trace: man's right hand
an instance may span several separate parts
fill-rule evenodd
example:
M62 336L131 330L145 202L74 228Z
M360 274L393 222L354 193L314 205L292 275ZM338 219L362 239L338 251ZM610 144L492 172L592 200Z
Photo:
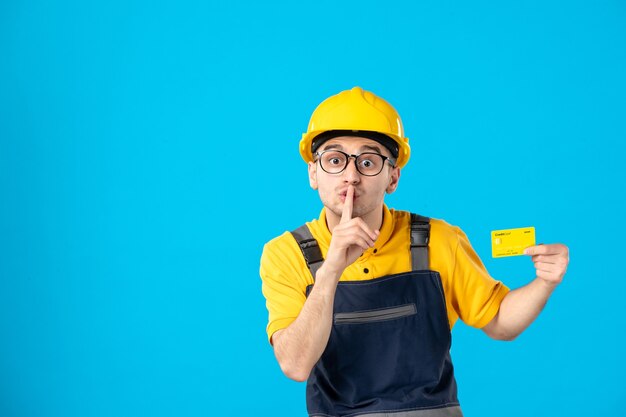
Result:
M312 368L321 356L328 342L332 324L334 298L338 281L344 270L355 261L364 251L373 246L379 235L379 231L372 232L362 218L352 218L354 187L350 185L347 191L341 219L332 232L331 242L325 261L317 272L314 286L297 318L286 328L275 332L272 337L276 357L283 371L288 377L297 381L304 381L308 378Z
M330 246L323 267L326 271L332 272L338 279L346 268L357 260L363 252L372 247L379 235L379 230L373 231L367 226L364 220L358 217L352 219L354 186L349 185L347 191L341 219L332 232L332 236Z

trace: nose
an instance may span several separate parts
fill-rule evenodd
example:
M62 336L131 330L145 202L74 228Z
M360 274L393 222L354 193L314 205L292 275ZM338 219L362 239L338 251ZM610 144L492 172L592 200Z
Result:
M344 181L348 182L352 184L358 183L360 180L360 174L356 167L356 158L350 155L347 167L343 172Z

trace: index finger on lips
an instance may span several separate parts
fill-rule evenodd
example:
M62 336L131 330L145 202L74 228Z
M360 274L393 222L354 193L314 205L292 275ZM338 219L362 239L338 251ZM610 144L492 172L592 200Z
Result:
M343 209L341 218L340 223L345 223L352 219L353 202L354 188L352 185L349 185L347 190Z

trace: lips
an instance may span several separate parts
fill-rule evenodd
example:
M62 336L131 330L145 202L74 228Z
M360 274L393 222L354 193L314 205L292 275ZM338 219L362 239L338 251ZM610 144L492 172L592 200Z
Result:
M345 201L345 199L347 195L347 191L344 191L339 194L339 195L342 201ZM355 192L353 195L353 201L357 199L360 195Z

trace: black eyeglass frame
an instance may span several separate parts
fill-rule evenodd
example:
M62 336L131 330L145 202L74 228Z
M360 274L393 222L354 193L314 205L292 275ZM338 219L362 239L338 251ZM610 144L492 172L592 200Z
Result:
M355 167L360 174L366 176L375 176L379 175L382 171L384 167L385 162L387 162L393 167L395 167L396 160L392 158L386 156L375 152L364 152L358 155L352 154L348 154L342 151L334 149L329 149L319 152L315 152L313 155L317 157L315 162L320 161L320 166L324 172L331 174L339 174L343 172L347 167L350 161L350 158L354 158ZM344 167L340 171L336 172L330 172L325 169L324 168L321 162L321 156L328 152L337 152L342 154L346 157L346 161ZM366 174L361 171L357 163L357 159L363 155L376 155L382 158L383 162L381 165L381 169L375 174Z

